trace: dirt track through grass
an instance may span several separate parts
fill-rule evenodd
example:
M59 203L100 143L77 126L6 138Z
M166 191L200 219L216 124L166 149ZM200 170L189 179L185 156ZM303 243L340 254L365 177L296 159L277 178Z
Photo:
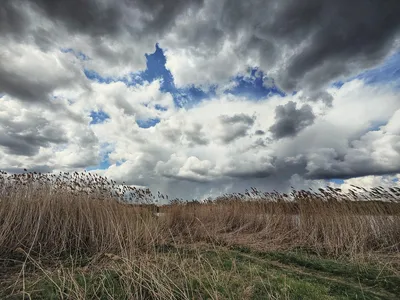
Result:
M177 293L175 299L315 299L400 299L400 277L388 270L369 264L358 264L343 260L333 260L302 252L275 251L271 252L259 251L237 246L223 247L204 244L201 248L194 245L168 245L160 246L149 260L154 260L154 264L167 264L163 270L176 284ZM69 279L78 278L72 283L63 283L67 286L65 294L72 293L68 290L72 285L76 289L83 284L80 288L88 289L83 296L89 299L135 299L128 296L121 298L121 291L124 274L122 270L126 268L126 264L117 258L110 264L106 263L101 268L89 262L69 267L65 260L63 274L71 274ZM25 277L26 291L32 299L58 299L59 295L54 283L59 284L58 267L44 265L47 275L29 265ZM23 299L15 280L19 274L18 261L20 265L23 260L16 260L9 263L8 280L3 282L0 299ZM96 285L97 292L89 292L88 284ZM16 287L12 294L12 288L4 289L7 285ZM186 294L179 294L179 289L186 290ZM65 299L86 299L71 296ZM150 295L147 299L161 299ZM111 290L103 291L105 285ZM183 270L182 276L178 271ZM91 270L91 265L96 267Z
M381 277L371 278L369 273L361 274L360 272L352 273L343 272L337 273L334 268L330 271L326 269L322 270L314 267L313 262L314 258L309 258L308 262L304 263L296 263L294 259L297 255L286 253L257 253L251 252L245 253L242 251L234 251L237 255L250 260L259 265L277 269L289 276L294 277L309 282L316 282L330 287L331 291L335 290L345 297L351 297L356 295L366 299L399 299L400 295L400 278L393 275L385 278ZM327 260L318 259L318 260L340 265L336 262L330 262Z

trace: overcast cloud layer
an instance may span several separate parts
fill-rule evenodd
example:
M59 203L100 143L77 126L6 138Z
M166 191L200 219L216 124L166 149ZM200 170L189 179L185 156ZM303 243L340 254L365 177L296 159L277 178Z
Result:
M398 184L400 169L400 16L400 2L396 0L346 1L342 0L282 1L150 1L72 0L66 1L34 0L4 0L0 9L0 169L14 172L24 168L48 172L63 170L92 170L129 184L150 187L175 197L200 198L255 187L265 190L322 186L327 184L348 186L352 183L368 186Z

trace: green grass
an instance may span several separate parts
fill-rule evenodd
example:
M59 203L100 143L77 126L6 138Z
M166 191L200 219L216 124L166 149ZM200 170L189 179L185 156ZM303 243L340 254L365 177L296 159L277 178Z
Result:
M380 269L374 265L350 263L344 260L333 260L302 252L265 252L253 251L247 248L229 248L218 247L197 249L164 245L141 262L137 261L132 263L124 261L97 262L98 265L89 261L87 267L80 265L71 266L71 261L66 261L64 265L56 268L48 267L41 271L37 268L25 275L25 285L23 294L21 279L14 286L14 290L4 288L0 293L0 299L25 299L42 299L162 299L166 297L173 299L320 299L400 299L400 278L389 271ZM11 274L10 278L16 278L16 274ZM130 270L126 272L128 265Z

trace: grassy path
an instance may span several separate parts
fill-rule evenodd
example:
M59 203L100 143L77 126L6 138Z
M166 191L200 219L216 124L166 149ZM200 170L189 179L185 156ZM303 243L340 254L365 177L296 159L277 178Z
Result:
M32 299L72 299L167 299L231 299L235 300L288 299L313 299L317 300L346 299L400 299L400 278L387 270L371 265L361 265L338 260L323 258L302 252L260 252L238 247L230 248L204 245L203 247L177 247L171 246L161 247L144 260L144 265L126 263L124 259L115 259L109 264L88 262L78 266L69 267L66 261L61 277L51 266L46 267L46 277L38 270L26 273L25 292ZM10 294L11 289L5 290L4 280L0 286L0 299L27 299L16 286L14 294ZM14 261L10 264L9 274L1 274L0 280L16 278L20 270ZM126 273L127 268L133 268L133 273ZM12 283L8 280L7 287Z
M358 299L400 299L400 278L393 275L385 275L379 270L370 268L366 270L362 270L358 267L341 264L335 261L307 257L291 253L247 253L240 251L235 251L237 255L247 259L258 265L263 265L267 268L273 268L281 271L289 276L306 282L322 284L329 287L330 292L332 296L353 298Z

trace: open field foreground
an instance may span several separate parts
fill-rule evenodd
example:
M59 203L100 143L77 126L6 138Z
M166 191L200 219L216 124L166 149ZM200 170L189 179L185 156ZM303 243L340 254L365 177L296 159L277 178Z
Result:
M387 189L379 188L369 191L356 187L347 195L337 189L315 191L294 191L290 194L263 193L253 189L242 194L225 195L213 200L188 203L176 199L161 207L149 203L166 198L162 194L155 197L149 191L118 185L114 182L92 174L71 174L47 175L30 173L11 175L3 172L0 176L0 299L400 299L400 188Z

